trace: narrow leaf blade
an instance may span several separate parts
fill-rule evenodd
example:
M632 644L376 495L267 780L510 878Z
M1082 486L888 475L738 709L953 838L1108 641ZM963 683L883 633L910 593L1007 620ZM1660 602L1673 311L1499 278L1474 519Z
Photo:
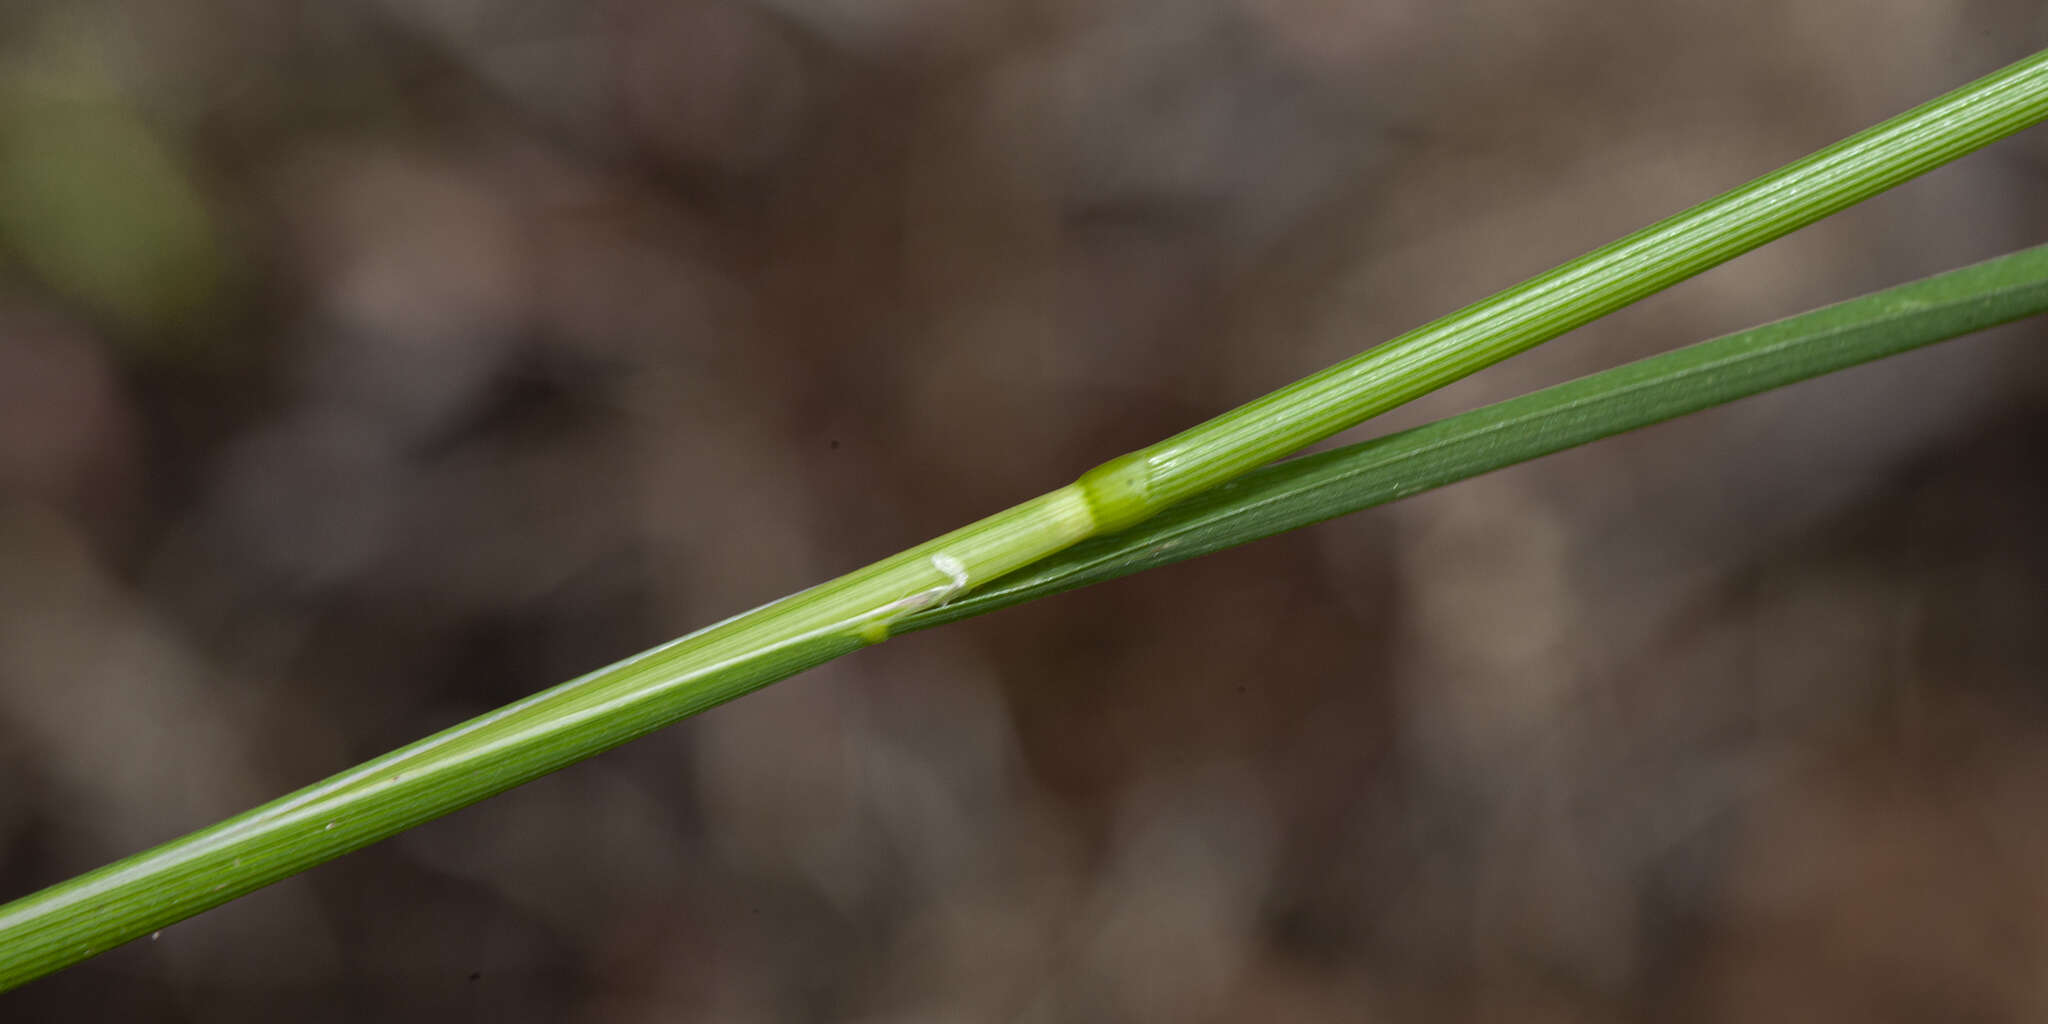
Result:
M1403 432L1266 467L1182 503L1135 527L1079 544L943 607L918 612L897 625L899 632L930 627L1243 544L1785 385L2048 311L2048 246L2041 246L1643 360Z

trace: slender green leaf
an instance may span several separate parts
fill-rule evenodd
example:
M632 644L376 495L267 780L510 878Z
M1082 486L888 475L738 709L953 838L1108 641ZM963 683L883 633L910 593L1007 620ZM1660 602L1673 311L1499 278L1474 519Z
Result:
M2048 246L2042 246L1626 365L1389 436L1263 468L1189 500L1131 529L1085 542L944 606L915 613L897 624L896 633L922 629L1254 541L1785 385L2048 311Z

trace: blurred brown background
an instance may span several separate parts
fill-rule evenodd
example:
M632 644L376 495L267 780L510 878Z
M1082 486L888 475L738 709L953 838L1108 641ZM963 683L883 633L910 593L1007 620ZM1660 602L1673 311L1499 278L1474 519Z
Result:
M229 814L456 721L990 512L2048 45L2036 0L1180 0L477 0L0 2L0 897L12 897ZM1 998L5 1020L1210 1021L2040 1020L2048 1017L2048 365L2035 322L1814 383L1231 553L869 650ZM2042 240L2048 225L2048 137L2036 130L1369 426L1403 425Z

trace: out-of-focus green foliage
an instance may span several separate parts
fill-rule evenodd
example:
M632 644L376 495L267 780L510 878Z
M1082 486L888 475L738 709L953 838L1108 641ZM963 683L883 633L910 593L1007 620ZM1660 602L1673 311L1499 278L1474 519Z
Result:
M216 303L226 272L221 240L205 199L173 147L146 125L84 33L70 31L64 19L56 19L34 42L31 56L0 77L0 248L51 288L111 322L129 337L177 337L198 345L209 334L201 328Z

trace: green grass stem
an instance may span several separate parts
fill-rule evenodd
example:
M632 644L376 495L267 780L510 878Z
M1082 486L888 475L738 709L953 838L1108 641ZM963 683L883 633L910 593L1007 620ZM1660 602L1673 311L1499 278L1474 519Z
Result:
M243 814L0 907L0 991L56 970L327 860L438 817L889 635L904 619L1094 536L1131 526L1190 496L1665 287L2048 117L2048 52L2024 60L1769 175L1152 447L1106 463L1070 485L844 576L753 610L464 723Z

